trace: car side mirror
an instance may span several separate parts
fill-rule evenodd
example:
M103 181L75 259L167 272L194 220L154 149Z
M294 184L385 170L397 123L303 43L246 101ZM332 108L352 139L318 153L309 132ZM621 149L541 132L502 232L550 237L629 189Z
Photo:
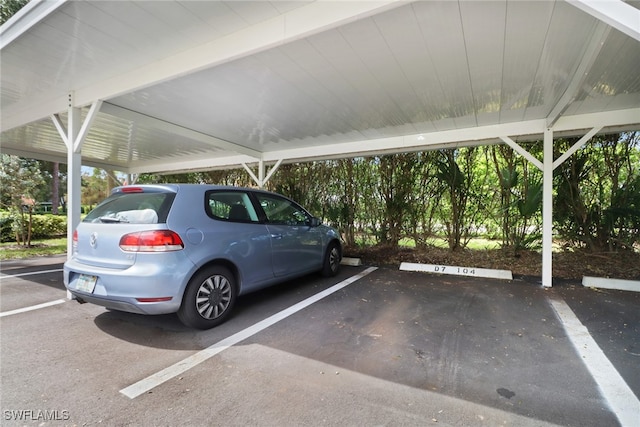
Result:
M312 227L317 227L321 225L322 223L322 222L319 218L313 217L311 217L309 222L309 226Z

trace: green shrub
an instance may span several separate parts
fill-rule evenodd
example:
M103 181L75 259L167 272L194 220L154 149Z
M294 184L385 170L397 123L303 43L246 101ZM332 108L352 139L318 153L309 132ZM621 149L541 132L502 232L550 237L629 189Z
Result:
M62 216L47 214L43 214L41 215L33 215L32 232L32 237L37 239L58 237L66 235L67 225L67 216Z
M0 242L6 242L15 241L15 235L12 229L13 219L9 212L3 211L0 214Z
M66 227L67 217L48 214L34 214L32 218L32 239L38 239L60 237L66 234ZM10 212L0 212L0 242L10 242L15 241L15 233L12 229L15 219Z

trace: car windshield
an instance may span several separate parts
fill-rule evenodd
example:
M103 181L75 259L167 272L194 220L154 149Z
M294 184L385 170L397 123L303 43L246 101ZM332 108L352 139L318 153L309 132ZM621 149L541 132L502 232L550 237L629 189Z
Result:
M156 193L118 193L111 196L104 201L91 211L83 221L85 222L104 223L118 223L151 224L166 222L166 218L169 208L174 197L173 193Z

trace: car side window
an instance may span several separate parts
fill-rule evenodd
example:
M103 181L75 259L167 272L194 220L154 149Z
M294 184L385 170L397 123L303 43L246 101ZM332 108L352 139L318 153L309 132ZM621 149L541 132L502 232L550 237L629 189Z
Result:
M206 192L205 208L209 217L219 220L237 222L259 222L258 216L247 193L239 191L221 191L214 190Z
M309 221L309 216L304 210L294 203L286 199L271 195L258 193L256 196L266 216L268 222L273 224L288 225L307 225Z

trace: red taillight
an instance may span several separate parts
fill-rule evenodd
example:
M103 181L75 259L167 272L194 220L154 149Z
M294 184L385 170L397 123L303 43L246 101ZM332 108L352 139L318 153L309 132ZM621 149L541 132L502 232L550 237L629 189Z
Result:
M170 230L152 230L148 231L137 232L124 235L120 240L119 245L122 250L128 252L162 252L182 250L184 246L183 242L178 234Z
M77 251L78 243L78 234L77 230L74 230L72 237L72 249L75 253Z

